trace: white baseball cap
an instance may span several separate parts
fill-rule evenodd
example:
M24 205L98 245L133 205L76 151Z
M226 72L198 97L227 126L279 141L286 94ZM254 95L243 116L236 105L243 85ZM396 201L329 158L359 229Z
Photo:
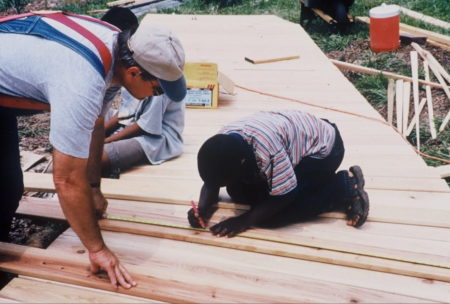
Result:
M185 57L184 50L178 37L172 33L169 29L156 25L150 24L145 24L139 26L136 32L132 36L129 41L129 48L133 53L132 57L139 65L149 73L157 78L162 88L170 100L177 102L181 101L185 98L187 91L186 81L183 74L183 70L185 62Z

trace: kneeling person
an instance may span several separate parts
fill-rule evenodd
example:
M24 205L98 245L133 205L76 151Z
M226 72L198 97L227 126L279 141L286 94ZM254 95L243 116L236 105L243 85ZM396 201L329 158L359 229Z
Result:
M226 187L228 193L236 203L250 205L251 209L240 216L228 219L210 228L214 235L230 237L247 229L252 225L261 224L287 223L308 216L315 216L341 206L347 207L348 224L358 228L366 221L369 209L369 199L364 189L364 179L360 166L354 166L347 170L336 172L342 162L345 150L342 139L336 125L305 112L290 110L259 112L226 126L204 143L198 154L198 170L203 182L197 214L192 208L188 213L188 220L193 227L200 227L198 217L204 218L213 204L217 203L220 187Z
M105 131L108 137L105 140L105 144L102 159L102 173L105 177L113 170L119 169L123 171L138 163L150 163L154 165L160 164L167 160L181 155L183 146L182 132L184 128L185 112L185 107L184 102L174 102L169 99L165 93L159 96L151 96L141 101L133 97L126 89L122 89L122 100L119 111L105 124Z

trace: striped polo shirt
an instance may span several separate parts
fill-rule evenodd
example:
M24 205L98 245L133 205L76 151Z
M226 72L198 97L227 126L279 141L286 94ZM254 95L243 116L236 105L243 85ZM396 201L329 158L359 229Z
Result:
M306 156L322 159L329 155L333 147L335 139L335 130L330 124L311 114L295 110L282 110L280 111L261 111L236 121L222 128L218 133L223 134L238 133L250 145L255 157L259 171L267 179L270 195L275 196L285 195L296 188L297 182L294 170L295 166Z

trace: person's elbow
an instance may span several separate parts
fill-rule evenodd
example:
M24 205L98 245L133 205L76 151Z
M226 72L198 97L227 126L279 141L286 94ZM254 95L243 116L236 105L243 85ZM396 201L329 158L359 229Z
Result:
M83 159L67 155L62 153L55 149L54 152L54 164L53 181L57 192L59 193L68 189L72 189L76 186L87 182L86 168L87 166L87 159Z
M69 172L65 174L54 174L53 177L53 181L57 192L60 193L60 191L64 191L73 187L80 181L76 179L77 174L76 174L72 172Z

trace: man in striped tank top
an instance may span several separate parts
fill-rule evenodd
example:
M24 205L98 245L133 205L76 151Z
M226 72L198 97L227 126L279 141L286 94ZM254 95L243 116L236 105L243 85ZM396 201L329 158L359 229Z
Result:
M359 227L366 221L369 209L369 200L364 188L364 179L360 166L354 166L347 170L336 172L342 162L345 150L342 139L336 125L308 113L294 110L259 112L223 127L219 132L204 143L198 154L198 169L204 184L201 191L198 213L191 209L188 213L188 220L193 227L200 227L199 217L204 219L212 205L217 202L220 187L226 187L228 193L236 203L250 205L251 209L240 216L228 219L210 228L213 235L231 237L248 229L251 225L276 226L281 225L330 211L335 208L345 206L348 219L347 225Z

